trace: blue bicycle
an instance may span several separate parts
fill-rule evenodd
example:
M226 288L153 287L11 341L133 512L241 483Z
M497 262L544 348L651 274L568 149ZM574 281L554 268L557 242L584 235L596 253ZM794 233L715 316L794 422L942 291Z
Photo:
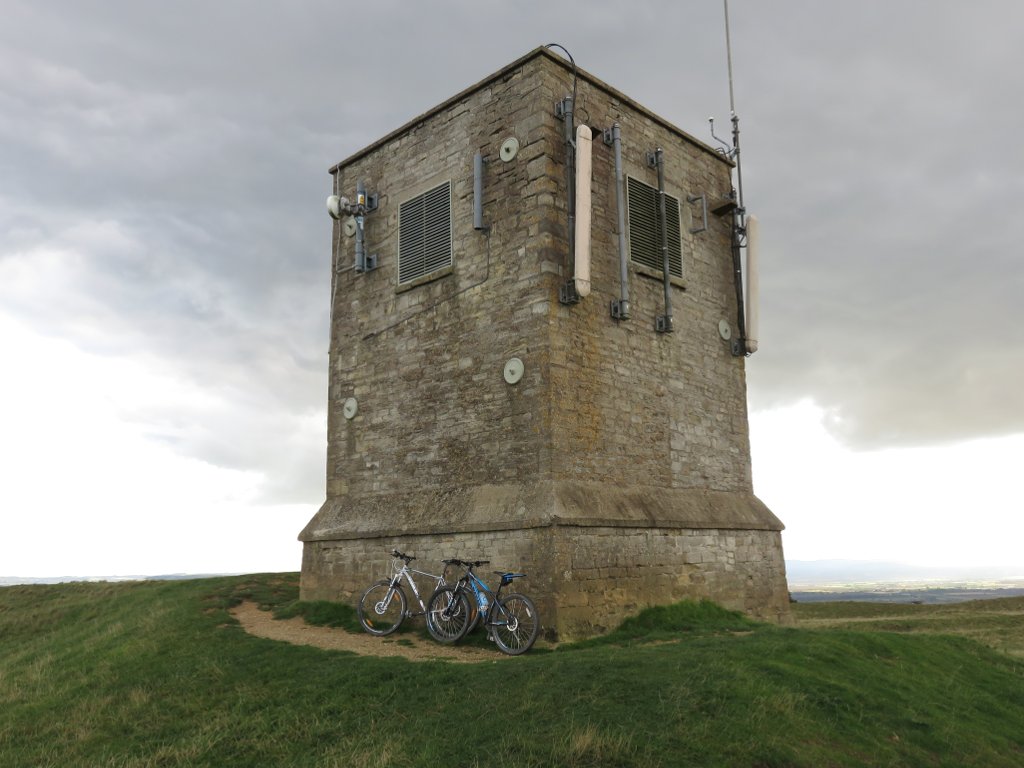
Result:
M489 639L494 641L500 650L509 655L519 655L529 650L537 638L540 627L539 617L533 602L525 595L514 593L502 595L502 589L527 574L497 571L500 581L497 591L492 591L472 570L490 562L451 559L442 561L447 565L454 565L465 569L463 575L452 585L440 586L431 597L427 609L427 627L434 638L443 643L453 643L463 638L475 625L481 616Z

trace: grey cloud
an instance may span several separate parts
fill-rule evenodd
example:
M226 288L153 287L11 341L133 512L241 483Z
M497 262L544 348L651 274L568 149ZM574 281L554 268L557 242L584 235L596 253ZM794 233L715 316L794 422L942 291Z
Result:
M1022 27L1021 14L995 14L992 7L933 4L929 15L916 14L910 3L855 7L803 6L803 47L790 56L791 36L762 36L760 78L784 88L754 91L746 103L753 118L745 145L748 205L763 214L764 251L762 351L749 362L751 393L754 407L790 402L801 391L832 412L831 429L851 445L864 448L950 441L1024 430L1024 399L1016 382L1024 365L1022 346L1016 341L1023 273L1015 254L1008 210L1021 201L1024 164L1019 153L1000 152L1001 130L1024 122L1022 106L1005 99L1020 63L1016 40Z
M563 42L581 66L707 142L707 115L728 132L728 100L721 7L718 3L569 4L476 2L408 3L391 0L373 4L306 2L283 6L240 3L10 3L0 35L0 276L0 304L40 329L102 354L150 358L219 401L216 414L173 403L130 415L181 452L224 466L264 473L268 498L308 500L322 491L323 433L309 427L325 410L330 227L322 206L330 184L327 167L541 43ZM761 215L764 238L762 346L747 368L754 408L811 397L833 413L832 430L860 447L954 440L1024 429L1024 403L1015 383L1024 367L1018 330L1022 271L1014 254L1013 216L1024 191L1024 162L1011 143L1024 114L1015 93L1023 12L1002 4L888 3L732 2L737 107L742 117L747 207Z

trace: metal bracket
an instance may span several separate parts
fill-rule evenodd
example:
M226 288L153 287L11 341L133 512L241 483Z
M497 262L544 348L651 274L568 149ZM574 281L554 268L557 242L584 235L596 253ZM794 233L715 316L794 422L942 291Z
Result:
M558 101L555 106L555 114L558 119L564 119L568 113L573 112L573 101L571 96L565 96L562 100Z
M570 280L559 287L559 300L561 304L570 305L579 303L581 298L577 290L576 285L574 280Z
M707 230L708 216L708 207L706 194L702 194L700 195L688 195L687 200L690 204L701 200L702 206L702 218L700 227L692 227L688 230L691 234L695 234L703 232Z
M628 320L630 317L630 302L627 300L616 299L611 301L610 308L611 318L618 320Z
M660 315L656 317L655 330L660 333L669 333L673 332L673 315Z
M375 211L379 208L380 196L378 193L364 193L364 201L362 205L362 213L357 213L357 222L361 222L364 215ZM379 260L377 254L366 254L364 250L362 269L357 267L356 272L364 274L375 270L379 265ZM363 228L363 246L365 249L365 228ZM357 223L357 226L362 227L362 223Z
M602 134L602 138L605 145L610 146L614 146L613 132L611 128L604 128Z
M655 168L657 167L657 157L655 151L648 151L645 156L648 167Z
M732 340L731 347L731 352L734 357L746 357L746 343L745 339L736 338Z
M738 207L734 191L731 191L714 202L711 207L711 213L716 216L720 217L728 214L732 214Z
M747 241L747 230L744 218L745 211L741 208L737 208L733 226L735 233L736 244L740 247L746 247Z

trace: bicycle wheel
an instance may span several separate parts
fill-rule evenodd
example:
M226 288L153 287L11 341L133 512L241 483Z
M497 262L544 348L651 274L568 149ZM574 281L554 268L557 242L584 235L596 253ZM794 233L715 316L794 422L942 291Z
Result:
M446 644L450 644L458 641L467 633L470 626L470 605L465 595L454 586L447 586L437 589L431 597L427 608L426 623L428 631L436 641Z
M357 612L360 623L368 633L379 636L387 635L397 630L406 616L407 600L400 586L392 588L390 580L382 580L373 584L363 593L357 606Z
M540 625L538 613L532 601L524 595L514 593L504 597L490 610L487 625L499 649L508 655L518 655L526 652L532 647L539 633Z

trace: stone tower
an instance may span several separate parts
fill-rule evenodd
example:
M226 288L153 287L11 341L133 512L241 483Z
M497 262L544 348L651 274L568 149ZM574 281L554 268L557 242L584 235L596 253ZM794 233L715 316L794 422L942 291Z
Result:
M411 553L429 571L444 557L491 560L494 567L528 572L520 588L536 600L547 635L568 638L601 632L644 606L700 596L768 620L785 620L789 608L779 520L752 493L744 362L726 338L738 314L733 265L731 217L705 213L702 200L720 200L731 192L731 165L726 158L587 73L576 71L574 122L593 127L591 192L576 199L576 218L591 214L589 296L575 290L569 244L566 110L575 75L567 62L544 49L537 49L331 168L336 193L351 199L366 191L363 229L343 215L334 228L326 501L303 531L302 599L354 600L369 583L382 576L392 547ZM620 135L625 253L620 256L615 153L602 137L617 122ZM650 161L660 148L670 279L664 280L658 169Z

